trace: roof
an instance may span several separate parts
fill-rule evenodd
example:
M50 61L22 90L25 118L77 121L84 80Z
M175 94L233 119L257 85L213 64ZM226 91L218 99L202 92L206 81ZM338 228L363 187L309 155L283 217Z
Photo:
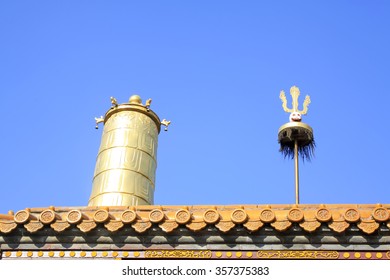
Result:
M374 205L368 204L359 205L355 204L339 204L301 205L231 205L225 206L221 205L211 206L161 206L157 205L130 207L117 206L113 207L62 207L32 208L0 215L0 234L9 234L18 229L24 229L31 233L43 231L49 227L56 232L62 232L70 229L86 233L92 231L101 223L109 232L116 232L125 227L132 227L137 233L143 233L157 226L167 233L173 232L181 227L185 227L192 232L197 232L209 226L222 233L226 233L237 227L242 227L251 232L256 232L266 225L269 225L279 232L287 231L294 224L302 228L304 232L312 233L324 225L336 233L344 233L352 224L356 225L361 234L371 235L377 231L382 225L390 229L390 204L383 205L379 204Z

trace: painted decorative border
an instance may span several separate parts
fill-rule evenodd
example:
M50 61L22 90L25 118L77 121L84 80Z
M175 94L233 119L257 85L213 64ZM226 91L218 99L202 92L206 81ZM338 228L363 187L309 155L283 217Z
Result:
M270 250L250 251L222 251L200 250L157 250L135 251L77 251L73 250L69 251L62 250L54 251L5 251L1 252L1 259L34 259L38 258L55 259L75 259L79 258L96 259L186 259L281 259L316 260L320 259L337 260L390 260L390 251L330 251L280 250L274 251Z

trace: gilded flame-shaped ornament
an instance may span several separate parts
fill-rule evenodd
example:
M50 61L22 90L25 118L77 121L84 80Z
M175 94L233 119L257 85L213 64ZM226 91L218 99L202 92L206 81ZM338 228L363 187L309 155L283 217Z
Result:
M294 148L296 142L298 147L298 154L303 159L310 160L313 156L315 145L314 137L312 128L308 125L302 122L302 115L306 115L308 111L308 106L311 102L310 97L306 95L303 105L303 110L298 110L298 100L300 93L299 87L294 86L289 90L292 97L292 108L287 108L287 99L284 91L282 90L279 97L282 101L282 106L285 112L291 113L289 119L290 122L280 127L278 135L278 139L280 146L280 150L285 157L294 158L295 156Z
M295 203L299 205L299 162L298 158L299 156L304 160L310 160L314 154L315 144L313 130L309 125L302 122L302 115L306 115L308 111L308 106L311 102L310 97L306 96L303 105L303 110L298 110L298 98L300 94L299 87L294 86L289 90L292 97L292 108L288 108L286 96L283 90L281 91L279 96L282 101L282 106L284 111L290 113L289 122L280 127L278 133L278 141L280 145L280 151L285 157L294 159L295 171Z

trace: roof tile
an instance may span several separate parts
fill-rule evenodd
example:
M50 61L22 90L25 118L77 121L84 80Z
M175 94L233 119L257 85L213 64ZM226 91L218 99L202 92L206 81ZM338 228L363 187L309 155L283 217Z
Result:
M145 232L155 225L159 226L164 232L172 232L181 225L185 225L190 231L198 231L204 229L208 224L222 232L228 232L241 223L249 232L255 232L262 228L265 224L269 224L278 231L288 230L294 223L298 225L306 232L315 232L322 224L326 224L329 228L336 232L341 233L349 228L351 224L356 224L361 231L366 234L372 234L378 230L381 223L385 223L390 229L390 205L370 204L357 205L355 204L321 205L312 204L308 205L210 205L180 206L166 206L154 205L130 207L121 206L107 207L67 207L27 208L16 213L0 214L0 233L9 234L17 228L24 228L31 233L42 230L49 226L57 232L65 231L71 228L77 228L83 232L88 232L94 229L99 223L104 225L109 231L114 232L121 230L127 223L139 233Z

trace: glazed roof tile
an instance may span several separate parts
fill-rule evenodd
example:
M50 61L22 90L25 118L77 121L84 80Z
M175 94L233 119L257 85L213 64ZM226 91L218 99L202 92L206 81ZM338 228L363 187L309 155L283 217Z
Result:
M0 214L0 233L8 234L19 228L24 228L31 233L38 232L50 227L57 232L61 232L71 228L77 229L84 233L92 231L100 223L111 232L115 232L130 226L138 233L143 233L156 226L168 233L173 232L180 226L195 232L203 229L209 226L214 227L221 232L225 233L240 225L250 232L256 232L264 226L269 225L280 232L288 230L293 224L297 224L305 231L309 233L314 232L322 225L326 225L334 232L341 233L348 229L354 223L363 234L374 234L382 224L390 229L390 205L352 204L300 205L228 205L168 206L161 206L157 205L130 207L115 206L111 207L67 207L29 208L14 213Z

